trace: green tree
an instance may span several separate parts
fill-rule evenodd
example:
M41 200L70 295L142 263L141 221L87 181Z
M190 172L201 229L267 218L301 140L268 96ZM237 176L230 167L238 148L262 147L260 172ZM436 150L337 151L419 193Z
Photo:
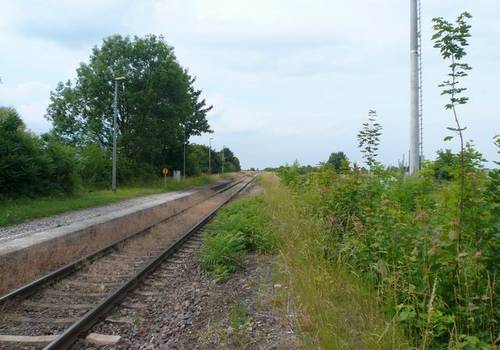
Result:
M225 147L220 151L220 156L224 165L224 172L236 172L241 170L240 162L239 160L229 148Z
M208 164L209 160L208 159L209 150L208 146L197 144L188 144L187 147L186 172L188 176L195 176L204 173L209 173ZM228 147L224 147L221 151L218 152L213 149L211 151L211 159L212 173L216 173L222 171L222 160L224 157L224 172L236 172L241 170L239 159L234 154Z
M206 118L206 113L211 109L201 97L201 91L194 87L195 79L177 61L173 48L166 43L163 37L152 35L131 38L115 35L105 39L100 47L94 47L88 63L82 63L76 72L76 80L58 84L57 88L51 94L51 100L46 116L54 125L54 134L69 143L77 145L95 144L108 152L112 144L112 134L114 77L124 76L125 80L119 86L118 146L121 155L138 162L143 162L160 167L168 158L175 168L181 168L183 142L192 136L211 131Z
M368 121L364 123L361 130L359 131L357 136L358 140L358 146L362 153L366 163L372 171L377 164L376 158L379 154L377 153L380 142L379 138L381 135L382 126L376 121L377 117L376 111L370 109L368 115Z
M346 162L348 162L348 158L344 152L340 151L341 152L337 152L331 153L331 154L327 162L327 164L331 165L337 172L340 172L343 168Z
M199 175L202 173L208 173L208 155L209 151L208 147L204 145L194 144L190 144L188 147L188 151L187 168L186 170L188 175L193 176ZM214 161L214 157L212 157L212 164ZM212 156L214 155L212 150Z
M449 100L445 107L446 110L451 110L454 118L455 126L447 128L459 135L460 143L460 183L459 208L460 213L459 220L461 221L463 216L465 199L465 146L463 132L466 128L461 125L457 112L457 106L467 104L468 98L462 94L468 89L460 86L460 79L468 76L467 71L471 70L470 66L461 60L467 55L465 49L468 45L468 40L471 26L466 21L472 17L468 12L464 12L458 16L455 24L448 22L443 17L433 18L433 23L434 34L431 39L435 42L434 47L440 50L442 58L450 61L448 74L449 79L442 82L439 86L443 88L441 95L449 96ZM448 136L444 140L451 140L453 136ZM461 222L459 222L459 233L461 229Z

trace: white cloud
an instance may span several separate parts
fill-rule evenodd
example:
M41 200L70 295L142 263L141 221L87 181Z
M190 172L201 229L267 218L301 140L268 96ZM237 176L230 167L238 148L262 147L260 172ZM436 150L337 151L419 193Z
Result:
M8 85L0 85L0 105L15 107L29 128L35 132L41 132L46 131L51 124L43 118L49 101L50 87L41 83L35 82L28 82L14 86Z

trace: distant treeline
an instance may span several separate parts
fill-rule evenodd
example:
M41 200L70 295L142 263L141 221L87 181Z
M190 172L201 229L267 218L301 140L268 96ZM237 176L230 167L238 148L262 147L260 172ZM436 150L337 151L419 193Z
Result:
M263 171L280 172L293 167L298 174L303 175L320 170L325 167L329 167L338 173L346 173L350 171L362 172L366 173L370 170L366 167L360 166L356 163L351 163L345 153L341 151L332 153L326 162L321 162L317 165L313 166L309 165L301 165L297 160L291 165L286 164L278 167L268 167ZM455 154L449 149L441 149L436 152L435 160L427 160L423 162L422 167L433 174L435 180L443 180L447 181L452 180L456 177L456 169L460 162L459 155ZM384 166L379 163L377 165L379 169L402 174L407 173L408 169L407 165L401 163L397 166L393 165ZM466 150L466 155L471 157L477 152L469 145ZM484 169L487 173L489 169Z

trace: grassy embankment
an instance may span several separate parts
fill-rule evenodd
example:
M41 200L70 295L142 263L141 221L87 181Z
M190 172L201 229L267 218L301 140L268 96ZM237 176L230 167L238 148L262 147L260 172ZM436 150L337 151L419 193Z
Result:
M277 291L275 306L287 306L289 297L293 299L297 308L297 325L304 348L317 349L409 349L408 343L396 326L378 305L374 288L339 265L333 264L325 258L323 243L324 224L318 216L306 215L302 202L294 198L289 189L282 185L274 175L264 175L260 182L265 190L264 195L240 200L223 209L209 226L204 236L204 243L200 252L202 266L213 274L215 279L220 281L228 278L229 274L241 268L244 254L250 251L278 254L278 261L276 282L283 287Z
M166 188L161 180L150 184L138 186L127 186L119 187L115 193L110 190L81 191L71 196L60 196L35 198L7 199L0 201L0 226L5 226L20 223L32 219L58 214L63 212L91 207L101 205L109 204L136 197L164 192L175 191L208 184L218 180L218 176L202 176L200 177L188 178L179 182L175 182L169 179Z
M218 278L226 276L241 265L240 255L249 250L259 250L259 245L249 244L264 233L276 242L275 250L279 252L280 283L292 297L298 309L297 325L305 348L344 349L434 349L487 350L498 349L500 338L498 334L500 287L498 276L499 256L499 194L500 177L498 171L486 172L479 167L469 169L464 194L466 199L463 214L457 210L459 179L437 180L433 168L425 167L419 177L406 177L395 171L379 169L373 173L347 170L340 175L328 166L306 174L300 174L298 166L280 170L279 177L268 175L263 177L264 197L236 204L225 211L210 229L218 235L208 234L202 253L202 264Z

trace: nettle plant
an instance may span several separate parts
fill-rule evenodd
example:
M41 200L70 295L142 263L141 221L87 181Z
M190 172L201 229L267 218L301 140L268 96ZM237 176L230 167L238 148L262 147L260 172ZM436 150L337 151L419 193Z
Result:
M378 156L378 149L380 142L379 138L381 135L382 126L376 121L377 117L377 111L370 109L368 115L368 121L364 123L361 130L359 131L357 136L359 144L358 145L368 167L373 170L377 163L376 157Z
M460 79L468 76L467 72L472 68L462 60L467 54L465 49L468 45L468 38L471 37L470 30L471 26L466 21L472 17L468 12L464 12L457 17L456 23L451 23L440 17L433 19L433 23L434 35L431 37L434 42L434 47L440 50L441 55L444 60L450 61L448 74L449 79L442 82L439 87L443 88L441 95L449 96L449 101L445 105L445 110L451 110L455 121L455 126L447 129L458 135L460 140L460 183L459 206L459 221L463 216L464 206L465 168L465 146L463 132L467 129L461 123L458 117L457 111L457 107L461 105L465 105L470 99L463 94L468 89L460 85ZM453 140L453 136L446 136L445 141ZM461 222L459 222L459 232L460 230Z

